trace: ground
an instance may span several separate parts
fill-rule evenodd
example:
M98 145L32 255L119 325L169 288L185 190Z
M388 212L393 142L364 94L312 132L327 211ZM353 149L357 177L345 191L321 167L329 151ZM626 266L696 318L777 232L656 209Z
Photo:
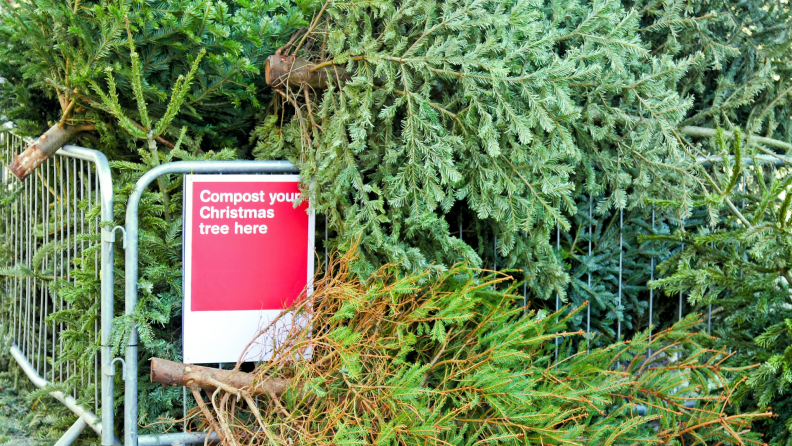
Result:
M48 444L40 440L35 439L31 432L32 428L30 424L30 404L27 404L24 397L15 390L14 378L11 372L4 371L0 373L0 446L36 446Z
M39 396L30 394L36 390L8 353L0 351L0 446L52 446L62 434L76 420L76 416L63 406L55 399L45 394ZM74 446L85 446L99 444L96 435L89 429L85 430L74 444Z

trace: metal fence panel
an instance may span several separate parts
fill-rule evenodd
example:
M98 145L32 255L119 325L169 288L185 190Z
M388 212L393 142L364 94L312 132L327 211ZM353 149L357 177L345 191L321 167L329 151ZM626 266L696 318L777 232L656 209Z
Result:
M6 246L11 257L6 261L2 287L6 311L0 312L0 322L13 338L12 355L37 387L69 381L79 381L79 388L93 388L93 403L90 409L77 405L77 386L73 386L71 396L52 391L53 396L72 410L99 434L105 431L102 445L115 444L112 429L112 377L102 373L109 360L109 350L102 348L102 355L94 355L91 366L80 366L74 361L61 361L64 349L64 324L49 319L54 313L70 309L70 304L52 288L53 283L75 283L73 261L95 245L85 236L100 235L100 254L94 257L94 277L101 282L99 295L94 296L99 304L90 335L95 342L104 346L109 336L113 312L113 244L102 235L101 222L113 220L112 183L107 158L98 151L67 145L23 182L17 182L6 167L27 143L19 136L6 132L0 134L0 159L2 183L10 195L9 202L1 211ZM101 209L100 216L89 217L90 210L98 205ZM102 410L104 429L95 414Z
M298 169L289 161L181 161L160 165L147 172L139 179L130 195L126 211L125 248L125 310L127 315L132 315L137 305L138 295L138 248L139 240L138 211L141 198L147 187L160 176L171 174L221 174L225 173L254 174L299 173ZM206 438L205 434L184 432L175 434L153 435L138 437L138 391L137 387L138 365L137 330L133 327L130 333L125 353L125 375L130 378L125 382L124 417L124 446L132 446L174 444L202 441Z

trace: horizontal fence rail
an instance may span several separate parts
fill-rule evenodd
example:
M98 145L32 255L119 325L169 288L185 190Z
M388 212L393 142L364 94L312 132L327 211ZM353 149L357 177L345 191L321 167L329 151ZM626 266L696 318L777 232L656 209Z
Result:
M0 276L3 304L0 313L0 326L12 339L12 355L35 385L40 388L51 384L63 384L69 394L57 390L51 394L78 415L81 420L101 436L104 429L108 445L117 443L112 431L112 399L102 398L107 391L112 396L112 377L103 378L102 370L107 358L91 349L81 358L65 357L65 333L70 330L79 330L85 327L70 327L54 315L70 311L71 305L57 291L58 287L76 283L74 261L79 258L91 260L94 279L100 283L100 292L91 297L97 303L88 334L94 345L103 344L109 334L112 316L112 243L103 241L101 223L112 219L112 185L108 161L100 152L75 146L65 146L22 183L17 181L7 168L17 154L23 151L26 143L21 137L8 132L0 133L0 156L4 203L0 210L6 252ZM90 409L79 405L75 398L89 399ZM99 205L100 215L90 216L91 210ZM105 430L96 415L101 409ZM102 245L96 254L91 254L98 242ZM78 429L74 428L65 435L73 437ZM109 297L109 313L105 304Z

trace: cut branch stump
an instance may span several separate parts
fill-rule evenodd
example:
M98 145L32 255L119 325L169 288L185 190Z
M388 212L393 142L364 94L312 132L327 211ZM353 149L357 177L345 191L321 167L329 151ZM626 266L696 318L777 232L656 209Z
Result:
M239 371L229 370L179 363L159 358L151 358L151 381L171 386L197 387L211 395L219 386L224 390L238 394L240 390L252 395L265 395L279 397L284 393L291 383L290 379L273 378L257 381L255 375Z

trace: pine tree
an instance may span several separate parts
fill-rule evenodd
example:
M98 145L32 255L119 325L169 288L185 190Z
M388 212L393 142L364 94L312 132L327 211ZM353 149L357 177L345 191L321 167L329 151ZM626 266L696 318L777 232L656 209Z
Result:
M726 354L705 349L699 343L709 337L688 332L698 322L690 317L656 336L650 344L646 331L627 343L618 343L583 354L554 359L555 337L568 337L580 342L579 332L561 332L571 314L530 311L520 307L519 285L507 276L487 275L460 265L439 274L429 270L405 277L392 265L381 268L363 282L349 271L349 256L333 266L334 275L317 278L314 294L281 313L312 322L290 330L272 350L273 359L261 364L255 373L259 382L274 378L289 379L290 385L282 396L262 396L258 403L239 389L219 388L209 394L198 419L217 431L227 444L426 444L545 444L762 444L747 431L752 421L768 414L744 413L722 418L731 389L724 375L734 372L717 365ZM695 409L685 407L685 401L696 401ZM647 413L638 415L640 404Z

